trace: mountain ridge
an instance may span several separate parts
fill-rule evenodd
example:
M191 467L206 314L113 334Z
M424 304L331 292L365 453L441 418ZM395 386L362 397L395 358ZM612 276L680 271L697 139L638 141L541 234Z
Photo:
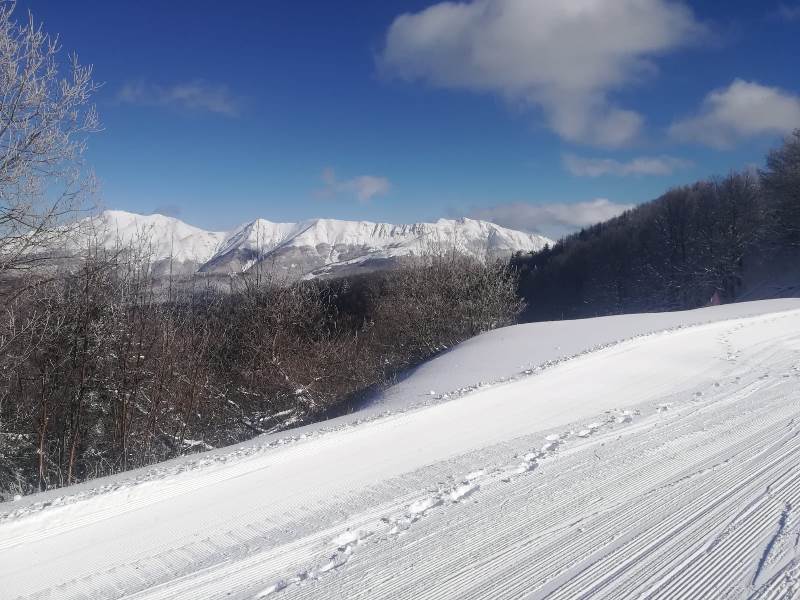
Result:
M518 251L527 252L538 250L553 241L543 236L514 230L488 222L464 218L402 224L317 218L291 223L278 223L259 218L227 231L205 230L188 224L176 218L158 214L145 215L117 210L108 210L84 220L89 235L105 249L138 243L149 253L153 262L162 267L168 262L181 273L233 274L246 272L259 264L300 277L317 277L355 268L383 268L403 257L450 249L475 258L506 257Z

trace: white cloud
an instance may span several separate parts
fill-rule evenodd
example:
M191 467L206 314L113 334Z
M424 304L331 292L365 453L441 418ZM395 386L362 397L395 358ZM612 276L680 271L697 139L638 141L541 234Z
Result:
M688 168L692 163L686 160L669 156L647 157L638 157L626 162L622 162L614 159L600 158L590 158L582 157L567 153L563 158L564 167L572 174L581 177L598 177L607 175L620 176L662 176L669 175L680 169Z
M473 218L487 220L509 228L545 234L553 238L558 238L584 227L613 218L632 208L633 204L615 203L607 199L599 198L591 201L572 203L556 203L540 204L514 203L502 204L491 207L473 209L469 215Z
M800 20L800 4L789 5L785 4L780 4L777 11L777 15L784 20L790 22Z
M701 109L697 115L674 122L670 128L671 135L677 139L702 143L717 148L727 148L744 139L765 134L784 134L800 126L800 97L779 88L764 86L757 83L736 79L729 87L712 91L705 98Z
M156 106L169 106L180 109L194 111L209 112L235 118L240 114L241 106L241 101L233 95L226 85L214 84L200 80L164 85L155 84L142 80L132 82L128 82L121 88L117 96L119 101L132 104Z
M369 203L373 198L388 194L391 189L391 184L388 178L370 175L363 175L345 180L339 180L334 170L329 167L323 170L322 179L325 185L324 189L319 191L319 196L329 198L341 195L354 196L362 203Z
M421 80L438 87L497 93L508 99L541 108L551 128L566 140L616 147L629 142L637 136L643 124L643 117L636 112L615 106L608 95L654 72L653 57L691 42L707 32L686 5L674 0L472 0L468 2L440 2L416 14L405 14L396 18L387 32L385 47L379 59L379 65L385 73L409 80Z

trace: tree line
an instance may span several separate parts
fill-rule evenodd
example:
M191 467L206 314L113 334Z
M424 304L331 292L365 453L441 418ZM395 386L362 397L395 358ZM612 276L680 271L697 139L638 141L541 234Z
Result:
M415 258L395 271L352 280L279 282L268 278L236 278L230 291L200 281L173 288L171 298L151 272L148 259L96 249L77 268L53 277L12 278L0 282L5 306L0 323L0 497L46 489L146 465L194 451L227 445L348 409L358 399L393 380L397 373L479 332L512 323L522 306L516 294L517 279L507 264L481 262L454 254Z
M520 273L520 293L528 305L523 317L526 321L551 320L647 311L690 309L716 303L800 292L800 129L787 138L782 146L769 153L764 170L736 172L726 176L672 189L654 201L638 206L611 220L581 230L536 253L515 256L511 262Z

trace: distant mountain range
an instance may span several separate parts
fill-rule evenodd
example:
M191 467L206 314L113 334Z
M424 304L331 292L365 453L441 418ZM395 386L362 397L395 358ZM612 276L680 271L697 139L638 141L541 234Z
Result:
M90 237L107 249L134 243L147 251L158 269L163 273L170 267L179 274L203 273L224 275L247 272L259 265L270 270L307 278L373 270L390 267L401 257L452 249L473 257L506 257L517 251L528 252L538 250L552 241L542 236L508 229L489 222L463 218L455 220L440 219L434 223L418 223L406 225L325 219L314 219L296 223L274 223L260 218L229 231L205 231L174 218L158 214L144 215L109 209L96 217L86 219L81 245Z

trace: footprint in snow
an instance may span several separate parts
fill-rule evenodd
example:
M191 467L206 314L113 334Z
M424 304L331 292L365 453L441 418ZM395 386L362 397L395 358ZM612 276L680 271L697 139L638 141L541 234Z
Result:
M475 471L468 474L464 477L465 482L470 482L474 480L478 479L484 476L485 474L485 470L481 469L482 470Z
M424 498L413 503L408 507L407 512L412 515L424 515L429 510L442 504L442 499L437 495L425 498Z
M343 566L348 562L355 548L363 543L374 532L367 530L360 529L356 530L348 530L331 540L331 545L335 547L336 551L320 564L311 569L298 572L296 576L290 579L279 579L261 591L255 596L255 600L261 599L286 589L289 585L300 584L307 580L315 580L326 574Z
M585 426L585 429L580 430L576 435L581 438L588 438L602 428L602 424L595 422Z
M366 538L370 537L374 533L371 531L358 529L360 530L348 530L336 537L331 542L331 544L342 550L350 546L361 544Z
M555 451L561 444L561 440L555 440L551 441L547 441L541 448L541 453L551 453Z
M455 503L463 500L470 496L480 488L479 484L475 483L463 483L452 490L449 495L450 500Z
M534 470L538 467L538 463L534 460L530 461L525 461L515 466L508 467L502 471L501 481L508 484L515 477Z
M631 423L633 420L633 412L625 410L620 415L616 417L616 423L620 424Z
M289 585L285 580L279 580L258 593L254 598L256 600L260 600L283 590Z

